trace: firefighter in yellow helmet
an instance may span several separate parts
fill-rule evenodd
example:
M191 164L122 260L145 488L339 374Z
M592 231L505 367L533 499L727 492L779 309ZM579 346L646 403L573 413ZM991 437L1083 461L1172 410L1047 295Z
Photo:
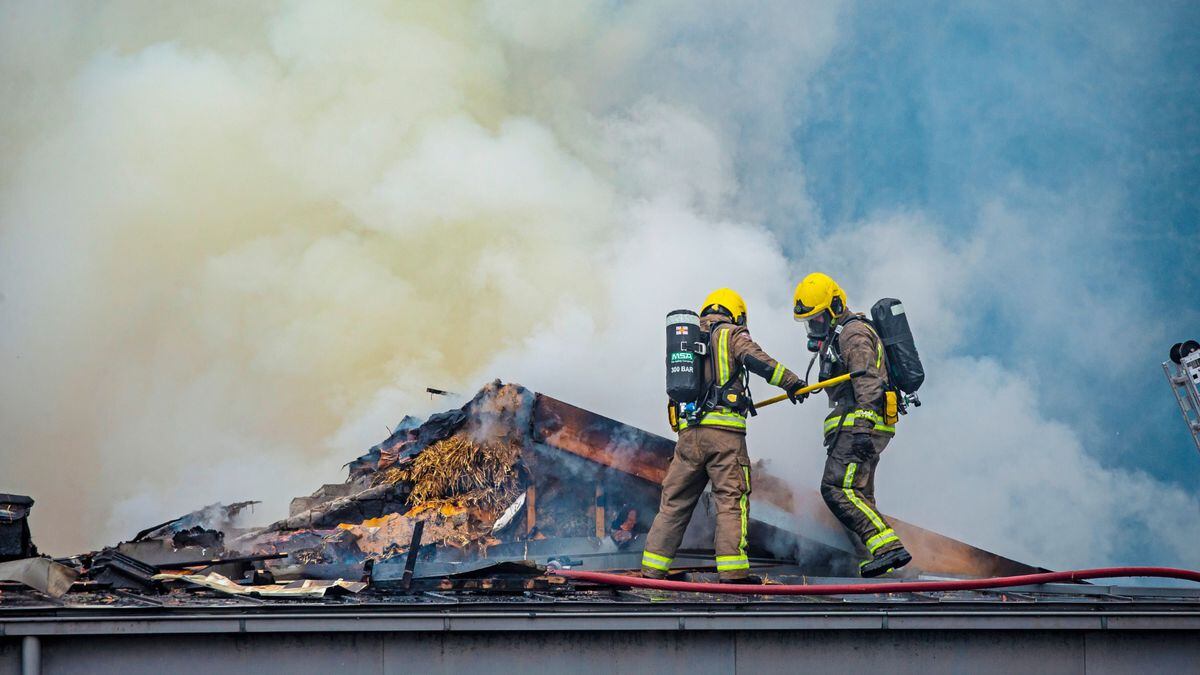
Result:
M889 390L884 348L879 336L863 315L850 311L844 292L833 279L822 273L813 273L804 278L794 291L794 319L806 323L810 349L820 355L819 381L858 370L867 372L846 383L826 389L831 410L824 423L824 439L828 454L820 488L823 498L835 516L859 538L871 557L859 566L862 577L875 577L908 564L912 559L898 536L875 506L874 479L880 456L895 433L895 418L888 405Z
M745 437L747 415L754 414L748 386L748 373L753 373L788 392L794 403L804 398L793 393L805 386L805 381L764 352L751 338L746 327L746 304L736 292L724 287L708 295L700 311L700 328L707 336L707 356L704 367L704 378L708 393L700 404L676 412L678 440L669 469L663 483L659 509L648 535L642 561L643 576L654 578L665 578L697 502L710 480L717 511L714 545L720 581L730 583L762 583L760 578L750 575L747 553L747 536L751 472Z

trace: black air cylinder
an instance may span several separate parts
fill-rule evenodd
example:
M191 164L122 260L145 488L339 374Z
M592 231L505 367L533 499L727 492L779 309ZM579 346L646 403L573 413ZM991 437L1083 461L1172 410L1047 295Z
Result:
M31 540L27 518L34 501L29 496L10 494L0 494L0 562L21 559L36 556L37 550Z
M925 376L903 305L899 300L892 298L885 298L878 301L871 309L871 320L883 343L890 377L893 384L903 392L911 394L916 392L923 382Z
M666 336L666 393L675 402L686 403L698 401L704 394L703 379L704 355L697 352L704 347L697 347L703 343L698 314L689 310L682 309L673 311L667 315Z

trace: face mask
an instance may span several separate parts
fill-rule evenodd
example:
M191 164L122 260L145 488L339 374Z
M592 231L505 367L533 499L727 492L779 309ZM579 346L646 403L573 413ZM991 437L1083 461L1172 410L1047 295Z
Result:
M828 311L823 311L806 320L806 330L810 345L815 342L823 340L828 334L830 324Z

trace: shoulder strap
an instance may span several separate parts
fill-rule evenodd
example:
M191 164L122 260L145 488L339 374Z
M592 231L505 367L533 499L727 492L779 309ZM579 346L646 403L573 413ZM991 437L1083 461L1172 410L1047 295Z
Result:
M710 411L718 406L730 406L725 397L736 383L741 382L744 392L742 397L747 405L746 414L756 415L749 391L749 384L746 371L743 367L737 374L738 364L732 359L728 340L739 327L731 322L720 322L712 327L710 341L716 341L710 347L710 354L713 376L707 395L701 407L703 412Z
M847 320L836 328L837 337L840 338L841 330L846 326L855 321L862 321L868 328L877 341L878 359L877 367L886 375L884 383L885 390L892 388L892 379L888 370L890 366L887 360L882 337L872 321L864 316L857 314L852 314ZM840 345L839 340L835 338L831 343L839 360L841 360Z
M877 333L872 321L862 314L856 313L851 313L839 326L842 328L856 321L864 322L873 332Z
M852 314L834 328L834 336L831 340L831 344L837 355L840 361L840 337L843 330L849 325L857 321L865 324L878 341L882 339L871 320L860 314Z

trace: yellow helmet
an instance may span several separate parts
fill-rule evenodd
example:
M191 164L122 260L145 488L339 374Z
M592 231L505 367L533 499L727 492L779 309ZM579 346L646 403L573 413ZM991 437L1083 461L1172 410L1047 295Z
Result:
M745 302L738 293L728 288L720 288L710 293L705 299L700 312L702 316L711 307L723 308L738 325L745 325L747 312Z
M834 280L826 274L817 272L808 275L797 285L794 294L794 317L796 321L807 321L827 310L830 312L830 318L836 318L845 311L847 304L846 295Z

